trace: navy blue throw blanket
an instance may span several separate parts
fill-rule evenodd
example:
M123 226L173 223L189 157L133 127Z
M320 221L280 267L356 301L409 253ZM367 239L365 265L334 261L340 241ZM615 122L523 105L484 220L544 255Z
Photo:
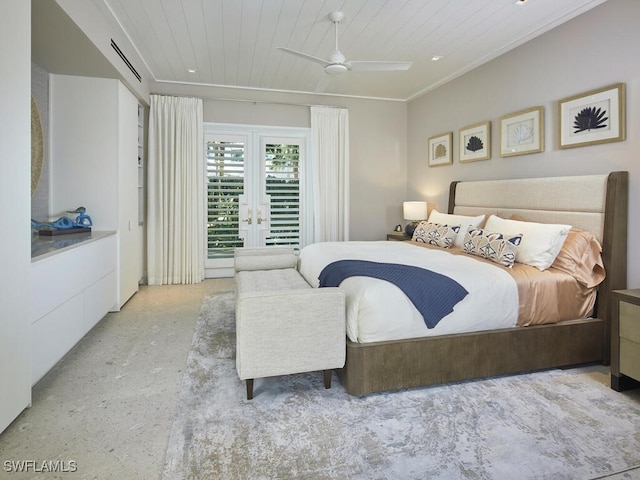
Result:
M340 260L327 265L321 272L319 276L320 287L336 287L346 278L354 276L363 276L377 278L390 282L399 287L412 302L423 317L427 328L434 328L442 318L452 312L455 305L468 294L467 290L454 280L444 275L423 268L400 264L384 263L360 260Z

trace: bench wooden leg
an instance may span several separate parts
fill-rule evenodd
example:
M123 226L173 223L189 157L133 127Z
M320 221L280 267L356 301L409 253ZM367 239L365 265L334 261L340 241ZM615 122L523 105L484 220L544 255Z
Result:
M329 389L331 388L332 376L332 370L324 370L324 383L325 389Z
M252 379L247 379L246 382L246 388L247 400L252 400L253 396L253 388L254 380Z

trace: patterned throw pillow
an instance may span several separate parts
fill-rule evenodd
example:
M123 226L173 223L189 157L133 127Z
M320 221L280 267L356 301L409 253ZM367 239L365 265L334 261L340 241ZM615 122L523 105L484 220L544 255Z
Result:
M522 240L522 234L510 235L506 236L500 233L493 233L485 232L480 228L469 227L465 236L462 248L463 252L482 257L507 267L511 268L515 261L517 249Z
M460 225L453 226L434 223L429 223L425 221L421 221L414 231L412 239L413 241L425 243L444 248L450 248L454 243L456 236L460 229Z

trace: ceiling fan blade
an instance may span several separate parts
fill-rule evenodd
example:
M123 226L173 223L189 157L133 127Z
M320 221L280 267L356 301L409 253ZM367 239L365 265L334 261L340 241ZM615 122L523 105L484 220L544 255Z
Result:
M329 65L330 62L327 61L318 57L313 56L302 52L297 51L284 47L278 47L278 49L305 59L318 63L324 66Z
M413 62L398 62L376 61L350 61L345 63L345 64L350 70L355 72L374 71L395 71L408 70L411 66Z

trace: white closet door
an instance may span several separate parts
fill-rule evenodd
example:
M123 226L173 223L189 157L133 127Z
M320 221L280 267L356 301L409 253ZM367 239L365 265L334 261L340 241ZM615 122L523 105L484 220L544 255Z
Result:
M0 185L0 213L5 224L11 226L11 232L2 236L0 251L2 266L0 270L0 433L31 403L31 391L29 361L29 284L31 263L30 252L30 231L29 227L31 190L30 168L31 162L31 132L30 89L31 68L29 52L31 26L30 3L22 0L0 1L0 62L4 65L11 65L11 75L3 75L3 86L0 90L0 125L0 143L2 147Z

